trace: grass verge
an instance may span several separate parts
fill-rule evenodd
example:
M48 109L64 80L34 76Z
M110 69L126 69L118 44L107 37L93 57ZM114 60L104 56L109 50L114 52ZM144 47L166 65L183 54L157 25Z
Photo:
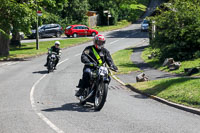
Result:
M112 55L113 60L116 66L118 67L119 71L116 73L114 74L124 74L129 73L133 71L139 71L140 69L134 65L132 61L131 60L131 56L133 52L133 49L130 48L128 49L121 50L113 54Z
M151 55L152 51L154 51L153 49L149 47L150 48L147 48L143 51L142 56L143 60L147 63L148 63L153 67L160 70L165 71L176 74L184 74L184 68L189 68L200 67L200 58L192 60L184 61L181 62L181 65L179 69L178 70L170 71L167 67L163 67L162 64L164 62L160 62L158 58L154 57L156 58L148 59L148 55ZM194 74L193 76L200 76L200 73L196 73L198 74Z
M36 44L35 42L31 43L22 43L22 44L21 48L11 47L10 50L10 55L7 57L0 57L0 60L4 60L8 59L7 60L19 58L25 58L41 55L45 53L47 53L47 48L49 48L54 45L54 42L56 41L46 41L44 42L39 42L39 50L36 50ZM65 48L79 44L92 40L89 38L72 38L74 39L59 40L61 44L61 48Z
M117 24L116 25L106 26L97 26L94 28L92 29L98 30L96 31L101 32L108 31L118 29L126 27L131 24L131 23L126 20L124 20L117 22Z
M200 98L199 100L200 94L200 88L199 90L200 82L200 78L171 78L169 79L164 79L138 83L130 84L134 87L140 90L145 93L151 94L152 95L157 96L172 102L188 106L193 107L200 109Z

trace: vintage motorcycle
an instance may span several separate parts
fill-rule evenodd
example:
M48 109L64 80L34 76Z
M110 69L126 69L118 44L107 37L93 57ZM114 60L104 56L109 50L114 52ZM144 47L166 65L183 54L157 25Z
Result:
M49 61L48 60L47 67L48 73L53 72L54 68L55 70L55 65L57 57L56 58L57 54L58 53L54 52L48 51L48 55Z
M108 90L108 86L111 80L110 75L110 70L116 71L115 69L109 68L105 65L103 66L97 66L95 70L92 72L91 77L90 84L88 88L85 88L85 89L82 94L83 95L77 98L80 100L80 105L85 105L86 103L87 102L94 103L94 110L96 111L100 111L104 105L106 101ZM81 83L81 80L80 81Z

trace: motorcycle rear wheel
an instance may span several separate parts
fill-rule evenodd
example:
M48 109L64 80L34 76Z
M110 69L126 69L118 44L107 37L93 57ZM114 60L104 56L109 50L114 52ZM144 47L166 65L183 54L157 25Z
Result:
M94 105L94 110L96 111L100 111L104 105L106 101L108 90L108 83L102 83L104 82L100 83L96 91Z

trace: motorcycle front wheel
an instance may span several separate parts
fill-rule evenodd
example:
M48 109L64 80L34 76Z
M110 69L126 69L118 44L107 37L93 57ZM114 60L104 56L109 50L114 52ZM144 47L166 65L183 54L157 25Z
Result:
M108 83L105 83L101 82L98 87L96 91L95 97L94 108L95 111L100 111L104 105L106 101L108 90Z
M48 64L48 72L49 74L52 70L53 72L53 65L52 61L49 61Z

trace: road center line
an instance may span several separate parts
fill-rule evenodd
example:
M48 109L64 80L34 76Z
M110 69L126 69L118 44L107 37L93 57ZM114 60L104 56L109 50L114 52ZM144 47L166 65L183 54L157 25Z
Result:
M119 41L120 40L116 40L110 43L108 44L113 44Z
M58 63L58 65L59 65L65 62L65 61L70 60L68 58Z
M63 133L65 132L60 129L54 124L46 117L40 112L37 110L35 103L34 96L34 92L36 87L40 82L41 80L45 78L48 74L44 74L46 75L43 75L40 79L35 82L31 89L30 95L30 99L32 108L39 117L41 119L51 128L58 133ZM63 63L68 60L70 59L66 59L62 61L57 65L59 65Z
M17 64L19 62L6 62L8 63L4 63L0 64L0 66L7 66Z

